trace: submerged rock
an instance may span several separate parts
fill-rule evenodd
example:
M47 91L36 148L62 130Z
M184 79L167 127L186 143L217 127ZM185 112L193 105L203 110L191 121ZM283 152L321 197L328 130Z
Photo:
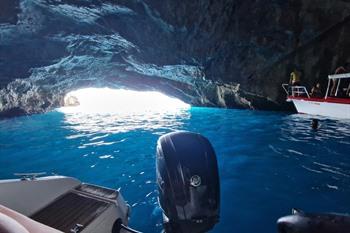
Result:
M194 105L247 108L252 109L286 109L281 83L288 82L289 72L296 66L302 73L302 81L308 88L320 81L322 87L326 87L326 77L339 65L346 61L350 53L349 39L350 15L350 7L348 3L338 0L305 0L270 1L264 0L252 1L224 0L212 1L206 0L184 1L165 0L161 2L153 0L90 1L54 0L2 0L0 4L0 116L7 116L42 112L64 104L63 98L69 91L86 87L105 87L126 88L136 90L157 90L179 98Z

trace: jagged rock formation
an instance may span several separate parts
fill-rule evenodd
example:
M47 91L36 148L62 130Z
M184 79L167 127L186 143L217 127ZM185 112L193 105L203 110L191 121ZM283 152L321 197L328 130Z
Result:
M69 96L65 96L64 101L64 106L79 106L80 104L80 103L77 97L76 96L68 95Z
M65 93L78 88L93 86L104 86L142 90L158 90L180 98L194 105L249 108L254 109L285 109L281 83L288 81L288 73L295 66L302 71L304 84L311 86L316 80L325 86L326 76L349 58L350 4L340 0L288 0L284 1L250 0L245 1L231 0L197 0L191 1L121 0L117 1L79 0L1 0L0 5L0 115L15 115L41 112L62 105Z

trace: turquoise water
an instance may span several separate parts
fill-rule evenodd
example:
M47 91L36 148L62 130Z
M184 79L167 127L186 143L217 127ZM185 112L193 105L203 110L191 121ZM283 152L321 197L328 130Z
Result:
M85 182L89 182L114 188L121 188L121 192L132 208L131 226L148 233L160 232L161 214L157 204L157 194L155 180L155 148L158 137L165 133L177 130L189 130L203 134L211 141L217 154L221 181L221 221L212 232L222 233L231 232L247 233L260 232L276 232L275 222L278 217L288 214L293 206L308 211L318 211L350 213L350 122L330 120L321 120L321 128L317 131L311 130L311 117L271 112L264 112L202 108L192 108L176 113L137 115L130 116L65 114L57 111L45 114L14 118L0 121L0 179L12 178L14 172L47 172L76 177Z

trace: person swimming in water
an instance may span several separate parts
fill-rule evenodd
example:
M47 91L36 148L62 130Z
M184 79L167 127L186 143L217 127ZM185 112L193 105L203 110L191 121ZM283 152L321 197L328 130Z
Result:
M313 130L317 130L319 127L319 120L317 119L312 119L312 125L311 125Z

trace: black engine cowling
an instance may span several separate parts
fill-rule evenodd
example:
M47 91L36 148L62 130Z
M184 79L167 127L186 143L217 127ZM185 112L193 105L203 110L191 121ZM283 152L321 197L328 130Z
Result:
M170 233L198 233L205 232L213 228L215 224L219 221L220 199L220 188L217 161L215 153L208 139L198 134L189 132L177 132L167 134L159 138L157 146L157 180L159 192L159 199L160 205L163 210L165 232Z

